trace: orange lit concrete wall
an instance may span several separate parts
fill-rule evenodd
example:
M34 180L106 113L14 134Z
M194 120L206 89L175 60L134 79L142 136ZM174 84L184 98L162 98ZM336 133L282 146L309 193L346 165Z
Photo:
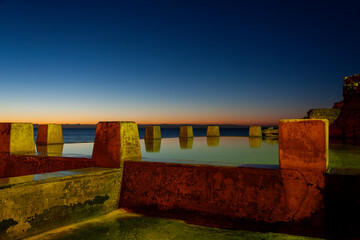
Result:
M125 162L122 187L121 206L136 211L157 213L162 212L171 213L169 217L180 216L213 216L234 219L238 218L270 223L299 221L310 216L323 208L322 193L324 186L324 175L311 172L300 172L296 170L281 170L227 167L145 162Z
M21 176L25 175L52 172L65 170L76 169L91 167L95 166L91 159L83 158L54 157L27 156L15 155L4 154L0 154L0 178L9 177Z

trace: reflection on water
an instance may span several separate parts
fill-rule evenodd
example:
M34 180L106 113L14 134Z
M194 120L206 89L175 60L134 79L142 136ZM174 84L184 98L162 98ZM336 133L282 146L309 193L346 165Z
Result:
M219 146L220 142L220 137L207 137L207 146L211 147L215 147Z
M193 144L194 138L190 137L191 138L179 138L180 148L183 149L191 149L193 148Z
M261 148L262 142L262 138L260 137L249 137L249 144L250 148Z
M155 140L144 139L146 152L160 152L161 143L161 139L153 139Z
M330 144L329 149L330 169L331 167L330 171L336 172L341 171L348 171L353 172L357 174L360 174L360 146L348 144L341 144L335 143L337 144Z
M270 138L266 137L262 139L262 141L267 143L270 144L277 144L278 146L279 142L278 138Z
M164 162L199 164L233 166L238 166L265 167L269 167L273 168L278 166L278 146L265 143L262 143L262 148L249 148L249 141L247 137L222 137L218 138L200 137L194 138L186 138L182 139L178 138L168 138L162 139L160 152L152 153L147 153L144 145L144 140L140 140L140 144L141 148L143 161Z
M37 155L42 156L61 156L63 152L63 150L64 144L57 144L45 145L41 145L37 144L36 147L37 151Z

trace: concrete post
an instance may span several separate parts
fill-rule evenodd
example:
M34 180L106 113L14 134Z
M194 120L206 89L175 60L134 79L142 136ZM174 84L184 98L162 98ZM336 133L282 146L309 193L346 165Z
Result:
M294 119L290 120L281 120L279 124L279 164L281 169L315 170L325 172L328 168L328 140L329 142L328 131L329 127L328 120L322 119Z
M219 126L208 126L207 129L207 137L220 137L220 135Z
M137 124L134 122L117 121L115 122L99 122L97 125L95 140L94 145L92 158L95 163L97 167L103 167L120 168L124 161L131 160L137 161L141 160L141 154L139 138L139 134Z
M181 126L180 129L179 137L182 138L192 138L193 136L193 130L192 126Z
M145 130L145 135L144 139L153 140L157 139L161 139L161 131L160 126L147 126Z
M62 144L64 143L63 139L62 128L61 124L43 124L39 125L37 137L36 144L40 144L44 145L49 144Z
M32 123L0 123L0 152L5 153L18 154L23 153L30 154L34 154L35 152L34 132Z
M250 126L249 131L249 137L262 137L262 133L261 126Z

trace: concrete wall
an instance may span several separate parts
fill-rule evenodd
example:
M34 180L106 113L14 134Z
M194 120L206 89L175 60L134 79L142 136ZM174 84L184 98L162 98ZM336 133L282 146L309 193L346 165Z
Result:
M91 159L85 158L56 157L27 156L20 155L0 154L0 178L7 177L11 177L42 173L59 171L64 170L77 169L90 167L94 167L95 165Z
M87 218L103 215L118 208L118 203L120 194L121 172L119 169L97 169L84 174L50 179L38 181L32 181L16 184L10 184L0 185L0 239L17 239L38 234L51 229L81 221Z
M145 212L155 213L164 212L170 214L169 217L183 217L206 216L210 218L246 219L252 221L272 223L295 221L300 221L323 209L322 193L324 186L324 176L318 172L300 172L296 170L284 170L241 168L179 164L147 162L125 162L121 201L121 206L139 212Z

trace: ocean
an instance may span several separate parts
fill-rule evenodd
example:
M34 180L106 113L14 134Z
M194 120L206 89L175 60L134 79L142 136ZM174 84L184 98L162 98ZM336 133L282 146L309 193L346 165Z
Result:
M85 143L94 142L96 130L95 128L63 128L63 135L64 143ZM220 128L220 136L248 136L249 132L249 128ZM162 128L161 131L162 138L171 138L178 137L179 135L180 128ZM201 137L206 136L207 128L193 128L193 133L195 137ZM145 134L145 128L139 128L139 135L140 139L143 139ZM34 128L35 141L36 141L37 133L38 129Z

